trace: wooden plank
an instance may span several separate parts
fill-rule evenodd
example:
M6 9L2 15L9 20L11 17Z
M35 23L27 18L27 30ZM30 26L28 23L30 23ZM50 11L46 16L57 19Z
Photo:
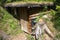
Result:
M34 17L39 15L39 13L35 14L33 14L28 17Z
M52 11L48 11L44 12L33 14L28 17L32 17L39 16L39 15L45 13L43 14L47 14L51 12Z
M21 29L26 32L28 32L27 23L28 25L27 17L27 13L26 8L19 8L20 18L21 25Z

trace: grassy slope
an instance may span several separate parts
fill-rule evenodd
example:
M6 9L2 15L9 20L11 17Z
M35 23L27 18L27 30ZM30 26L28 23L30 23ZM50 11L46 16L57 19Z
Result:
M56 14L54 16L53 22L54 26L58 32L56 35L56 38L60 40L60 6L57 5L56 10Z
M20 29L20 27L18 23L18 20L16 19L11 15L4 9L1 7L0 8L0 30L2 30L6 32L8 34L16 34L22 32Z
M19 32L20 28L19 30L20 26L18 25L18 21L9 14L8 13L6 10L1 7L0 8L0 29L4 31L8 34L15 34L21 32L20 30ZM55 17L58 16L57 19L58 20L54 20L54 24L57 26L54 28L57 28L57 30L60 30L60 23L59 19L60 19L58 15L53 16ZM32 0L24 0L26 2L32 1ZM59 10L60 10L58 6L57 10L58 8L58 12L60 12ZM38 1L40 0L34 0L33 0L34 1L40 2ZM60 35L59 37L60 33L57 37L60 38ZM51 0L46 0L47 1L53 1ZM41 0L40 1L44 2L43 1L45 0ZM14 2L16 2L15 0ZM19 1L20 0L18 0L18 1Z

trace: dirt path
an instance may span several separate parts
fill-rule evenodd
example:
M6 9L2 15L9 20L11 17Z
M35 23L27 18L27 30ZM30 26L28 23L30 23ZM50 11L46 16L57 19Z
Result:
M19 34L15 36L14 36L9 40L26 40L27 38L26 39L26 34L24 33L20 33L22 34Z

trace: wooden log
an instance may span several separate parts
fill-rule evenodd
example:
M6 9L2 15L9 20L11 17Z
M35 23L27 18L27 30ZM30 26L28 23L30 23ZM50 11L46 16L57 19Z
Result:
M35 28L40 27L36 30L39 31L38 29L40 28L41 32L45 31L48 35L50 37L51 37L53 40L54 36L53 34L45 23L43 19L40 19L40 21L36 23ZM39 32L35 32L38 34L39 34ZM41 27L41 25L42 25L42 26Z
M33 17L38 16L41 14L48 14L52 11L45 11L47 12L43 12L39 13L30 15L29 17Z
M28 6L32 7L36 6L37 7L41 7L42 4L43 6L46 5L54 5L54 3L52 2L12 2L14 3L9 3L5 4L5 7L28 7Z

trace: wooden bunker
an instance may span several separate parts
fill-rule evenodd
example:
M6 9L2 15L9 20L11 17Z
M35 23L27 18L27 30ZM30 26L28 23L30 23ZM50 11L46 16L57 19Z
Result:
M32 24L35 18L35 17L39 15L38 13L42 11L43 11L44 7L47 6L47 10L44 11L46 11L51 9L55 9L56 6L55 5L53 2L26 2L28 3L24 2L19 2L17 3L7 3L5 6L8 11L12 14L14 15L12 16L14 16L18 19L20 20L21 28L22 30L28 33L31 33L32 32L32 28L34 24Z

